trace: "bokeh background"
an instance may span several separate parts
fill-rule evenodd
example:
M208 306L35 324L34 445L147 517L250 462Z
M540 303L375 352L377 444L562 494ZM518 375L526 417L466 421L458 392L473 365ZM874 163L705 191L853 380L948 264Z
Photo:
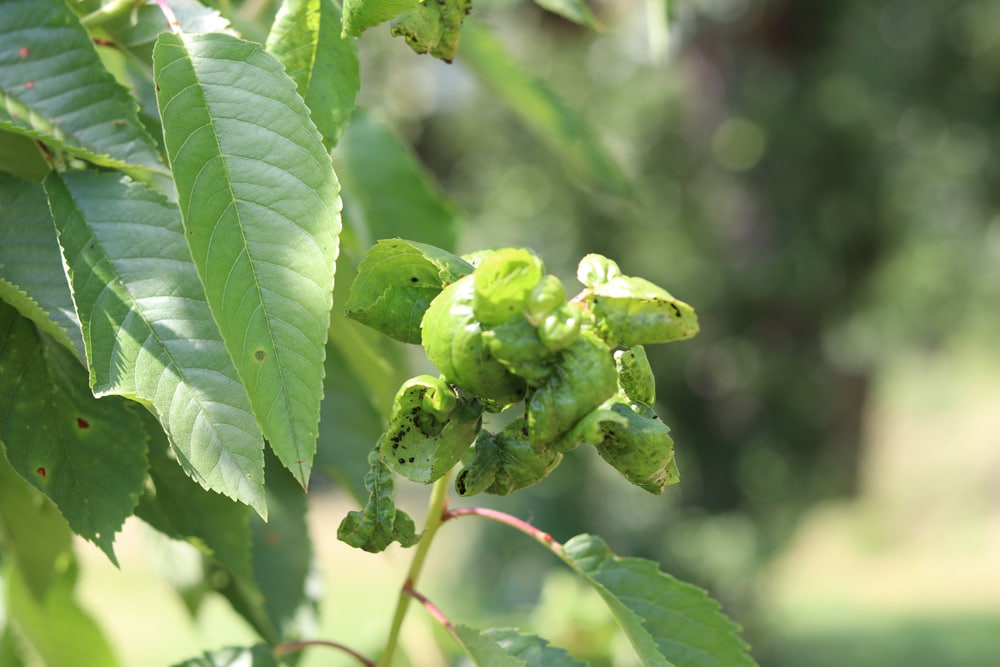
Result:
M568 285L583 253L610 255L628 274L645 276L697 307L703 331L691 340L648 349L658 382L658 411L674 432L683 483L657 498L630 487L590 452L576 451L545 483L511 498L476 500L529 519L561 540L583 531L603 535L618 554L655 558L667 572L706 587L741 624L760 664L778 667L978 667L1000 664L1000 6L985 0L795 2L790 0L601 0L591 5L604 29L591 32L519 0L478 2L472 18L490 26L515 57L585 118L631 184L625 196L579 177L464 66L416 56L384 29L371 30L361 41L362 105L407 141L460 213L459 251L499 245L530 245ZM634 659L601 605L530 541L499 526L463 526L444 533L426 590L454 618L483 626L519 623L601 666L632 666ZM121 573L85 544L84 594L130 664L158 664L251 636L221 601L209 601L197 620L188 620L167 586L143 575L185 555L168 552L134 524L121 539ZM321 635L375 651L384 635L407 554L393 550L381 558L353 552L334 540L336 525L353 501L334 484L313 493L311 518L326 597ZM414 612L405 635L413 665L447 665L447 638L437 645L432 624ZM120 617L125 604L159 605L164 625L157 634ZM274 2L243 4L246 25L265 26ZM420 517L426 491L410 488L404 499ZM326 653L306 656L307 665L351 664Z

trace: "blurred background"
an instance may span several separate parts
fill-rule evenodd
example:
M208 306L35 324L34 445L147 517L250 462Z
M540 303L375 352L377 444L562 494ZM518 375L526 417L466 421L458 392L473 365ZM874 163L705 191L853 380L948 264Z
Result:
M459 251L499 245L530 245L569 286L581 255L597 251L618 261L625 273L649 278L696 307L703 328L696 339L647 349L657 377L658 412L673 430L683 482L658 498L630 486L589 451L576 451L543 484L511 497L474 500L527 518L562 541L582 531L600 534L618 554L656 559L665 571L708 588L744 630L761 665L780 667L986 666L1000 664L1000 54L1000 4L985 0L796 2L792 0L682 0L675 3L601 0L590 5L604 29L589 31L525 2L494 0L477 4L471 19L490 27L514 57L581 115L621 170L588 177L538 137L459 58L451 65L416 55L381 27L361 39L362 106L391 127L426 165L459 214ZM493 524L447 531L433 554L437 574L425 591L454 618L479 626L521 624L603 667L631 665L634 659L601 604L528 540ZM353 501L334 486L312 494L311 523L327 594L321 635L374 651L382 640L407 554L398 550L379 557L354 552L334 540L336 525ZM122 585L148 567L127 554L156 553L135 528L121 539L123 572L115 572L94 549L82 585L130 664L144 664L142 655L188 657L193 653L175 631L159 637L112 616L121 595L157 601L198 647L250 635L220 601L192 623L167 591ZM428 643L432 624L413 612L406 637L414 665L442 665L449 649ZM426 490L407 487L405 501L420 518ZM309 655L303 665L339 664L340 657ZM252 19L266 26L270 4L258 2ZM337 603L369 599L370 615ZM370 570L376 584L361 586L357 567Z

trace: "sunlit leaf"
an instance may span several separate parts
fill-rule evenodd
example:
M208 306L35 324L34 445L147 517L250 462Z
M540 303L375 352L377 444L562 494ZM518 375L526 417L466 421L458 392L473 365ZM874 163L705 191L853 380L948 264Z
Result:
M263 494L263 441L248 400L232 366L212 317L187 248L177 209L156 192L140 184L124 182L118 174L78 173L52 176L45 182L83 328L95 395L119 394L151 404L166 431L181 467L202 486L248 504L266 516Z
M523 633L511 628L485 630L482 635L496 642L504 652L525 662L526 667L585 667L586 664L573 658L564 649L550 645L548 641L538 636Z
M311 116L328 148L336 144L351 116L360 84L357 49L353 40L341 36L341 18L339 6L332 0L286 0L282 4L269 34L266 47L285 67L287 74L295 81L298 92L310 110Z
M594 15L585 0L534 0L537 5L545 9L561 16L569 20L592 29L602 29L600 21Z
M385 550L392 542L397 541L404 547L413 546L419 538L412 520L405 512L396 508L394 500L395 483L391 472L381 458L377 447L369 453L368 461L371 468L365 478L365 486L369 493L368 499L362 511L352 511L342 520L337 533L338 539L351 546L375 553Z
M167 174L154 143L138 119L136 102L105 68L88 34L65 3L60 0L5 0L0 28L0 128L18 132L100 165Z
M229 647L208 652L199 657L190 659L180 663L176 663L173 667L278 667L279 663L270 647L266 645L261 644L250 647Z
M392 36L402 36L416 53L427 53L450 64L457 54L461 36L461 29L466 16L471 10L471 0L433 0L420 3L393 19L391 30Z
M174 173L187 240L214 317L267 440L283 464L306 487L316 448L324 360L340 227L338 186L328 155L302 101L280 63L254 43L219 34L187 35L163 34L154 51L154 71L166 146Z
M391 19L417 4L420 0L344 0L343 32L344 36L356 37L369 28Z
M86 372L68 350L43 339L31 322L21 317L12 307L0 302L0 398L0 440L6 449L7 458L18 474L54 501L74 532L97 544L114 563L113 542L126 517L131 515L141 493L146 474L146 437L139 421L122 398L110 397L99 400L93 397L88 386Z
M458 625L454 628L456 634L462 643L462 647L477 667L525 667L526 661L508 654L495 639L478 630L465 625Z

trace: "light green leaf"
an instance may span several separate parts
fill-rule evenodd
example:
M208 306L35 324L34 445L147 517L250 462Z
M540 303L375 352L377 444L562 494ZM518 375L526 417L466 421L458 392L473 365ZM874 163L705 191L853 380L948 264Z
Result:
M63 267L55 230L42 187L0 174L0 298L14 306L24 316L32 320L40 329L71 350L85 363L85 351L79 323Z
M510 56L499 41L478 24L469 20L464 27L459 60L469 66L480 80L497 94L516 116L565 162L568 167L589 186L599 188L614 195L625 196L631 195L631 185L618 165L601 145L597 137L581 115L564 103L542 82L534 77Z
M530 251L522 248L501 248L485 256L474 271L475 295L473 306L474 314L484 328L488 328L496 326L517 316L522 316L527 309L529 296L542 278L545 270L542 261Z
M447 251L455 250L459 227L459 220L454 206L408 146L378 119L359 110L354 115L334 153L335 165L344 186L345 206L358 223L371 232L364 245L370 245L373 240L400 237L432 245Z
M403 342L418 344L421 340L421 321L430 304L446 285L473 271L472 266L460 258L436 247L401 239L381 240L368 251L358 268L358 274L351 287L350 296L345 306L347 316Z
M98 546L116 563L113 551L114 536L137 504L146 476L146 437L137 418L128 408L126 401L111 396L97 401L90 393L85 371L66 349L44 340L31 323L17 314L12 307L0 304L0 438L12 467L26 480L53 500L74 531Z
M280 663L276 659L271 648L266 645L260 644L250 647L229 647L205 653L200 657L190 659L181 663L177 663L172 667L278 667Z
M88 34L65 3L60 0L5 0L0 28L0 128L26 135L99 165L167 174L154 142L138 120L136 102L105 68Z
M51 169L37 143L28 137L23 135L5 131L0 131L0 171L9 173L24 180L34 182L41 182Z
M221 34L184 35L163 34L154 51L154 70L166 146L175 178L186 236L210 307L265 437L283 464L306 487L316 449L325 351L340 227L338 185L328 155L302 101L280 64L258 45Z
M459 495L466 496L482 492L499 495L505 495L538 482L548 476L562 460L562 454L543 448L535 449L528 440L525 417L519 417L511 422L501 431L495 434L485 431L481 432L470 455L463 459L463 469L456 478L455 488Z
M45 183L80 316L95 395L118 394L152 405L171 442L179 463L198 484L250 505L266 517L264 496L263 441L245 392L236 375L208 307L196 271L188 253L178 210L158 193L138 183L130 183L114 173L53 174Z
M601 538L590 535L578 535L563 545L560 557L601 595L633 645L643 665L663 667L755 667L756 663L747 653L749 647L739 636L739 628L720 611L720 605L708 596L704 590L678 580L660 571L654 561L637 558L622 558L613 554Z
M57 566L61 560L71 556L72 544L72 533L53 503L29 486L11 467L4 456L0 453L0 541L3 545L4 556L14 561L28 591L36 602L43 602L50 587L57 575Z
M170 26L162 10L154 0L146 0L146 2L128 12L121 13L100 23L99 31L119 48L131 51L151 69L151 61L152 49L159 34L170 31ZM234 35L229 23L217 10L206 6L197 0L170 0L170 7L177 18L181 31L186 33L227 32Z
M417 54L428 53L435 57L451 64L457 53L461 36L461 30L466 16L471 10L471 0L425 0L393 19L391 31L393 36L402 36Z
M595 30L600 30L604 28L584 0L535 0L535 3L542 8L561 16L571 21Z
M393 18L417 4L420 0L344 0L343 35L347 37L358 37L367 29Z
M480 631L465 625L456 625L455 634L461 641L463 649L478 667L525 667L527 662L507 653L495 639Z
M394 492L395 486L392 473L381 459L379 448L375 447L368 456L370 469L365 478L365 486L369 493L368 499L362 511L352 511L342 520L337 533L338 539L353 547L374 553L383 552L392 542L397 541L404 547L413 546L419 539L412 519L403 511L396 508L394 500Z
M573 658L564 649L550 645L548 641L535 635L525 634L511 628L485 630L482 635L494 641L509 655L523 660L527 667L586 667L586 664Z
M312 118L323 137L324 143L329 149L336 144L351 116L360 84L357 48L353 40L341 36L341 14L337 3L332 0L286 0L277 14L265 48L284 65L287 73L295 82L299 93L310 110Z
M74 594L78 571L77 562L70 555L62 559L58 572L43 600L38 600L32 596L20 572L8 562L4 574L7 608L10 618L16 622L18 629L47 667L116 667L118 663L109 642L95 621L79 604Z

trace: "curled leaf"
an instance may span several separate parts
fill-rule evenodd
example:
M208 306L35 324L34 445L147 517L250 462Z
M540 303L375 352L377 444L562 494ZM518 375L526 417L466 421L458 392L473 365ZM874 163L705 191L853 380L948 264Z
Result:
M611 418L606 414L600 421L601 440L595 445L600 456L622 474L629 482L653 494L661 494L667 486L679 482L680 478L674 459L674 443L669 434L669 429L648 406L630 404L617 397L605 404L604 409L614 414L618 418Z
M619 388L631 401L651 407L655 401L655 379L643 346L635 346L631 348L616 351L614 357L618 376Z
M544 344L539 335L539 331L523 317L517 317L490 330L484 331L482 335L491 356L498 361L510 372L522 378L531 386L538 386L544 382L553 371L553 363L556 357Z
M393 20L391 32L393 36L402 36L416 53L429 53L434 57L451 63L454 59L457 53L461 35L461 30L465 17L471 10L471 0L427 0L416 5Z
M396 508L394 501L394 482L391 471L381 459L378 446L368 455L368 462L371 467L365 478L365 486L370 495L366 504L362 511L352 511L342 520L337 533L338 539L351 546L375 553L385 550L395 540L405 547L413 546L419 540L413 520L403 511Z
M544 270L542 262L532 253L522 248L504 248L495 251L484 257L474 272L475 295L473 305L474 314L484 328L489 328L500 324L523 313L533 290L542 278Z
M548 476L562 460L562 454L545 448L536 450L528 440L526 420L522 417L513 421L499 433L493 434L486 431L481 432L470 455L464 463L464 467L456 479L455 487L460 496L468 496L483 492L498 495L505 495L522 488L532 485Z

